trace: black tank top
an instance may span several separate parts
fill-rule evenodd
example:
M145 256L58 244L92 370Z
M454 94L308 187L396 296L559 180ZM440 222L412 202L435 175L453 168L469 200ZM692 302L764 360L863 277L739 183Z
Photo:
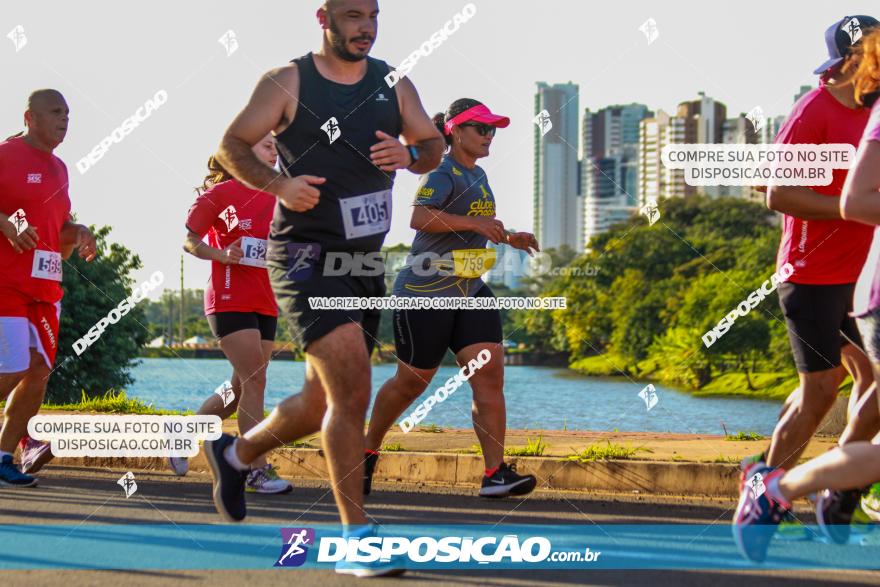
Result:
M380 130L394 137L400 136L402 125L396 92L384 82L390 67L385 62L367 57L367 72L358 83L350 85L336 83L323 77L316 68L312 52L293 61L298 67L300 83L297 109L293 122L275 137L282 172L291 177L307 174L326 178L326 183L316 186L320 191L319 203L309 211L298 213L277 204L270 231L270 250L283 257L288 243L318 243L321 257L328 251L371 252L380 250L390 224L391 206L390 194L395 174L379 170L370 159L370 147L379 141L374 132Z

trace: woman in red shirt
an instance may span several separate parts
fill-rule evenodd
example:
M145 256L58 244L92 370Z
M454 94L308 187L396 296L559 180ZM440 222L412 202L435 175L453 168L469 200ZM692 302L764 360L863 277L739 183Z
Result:
M266 269L266 241L276 201L276 197L235 180L212 156L208 163L209 172L194 204L190 208L186 224L188 231L184 245L186 252L212 263L211 278L205 291L204 304L207 320L224 353L232 365L231 394L226 383L206 400L197 413L227 418L237 410L240 434L244 434L263 420L266 371L273 350L278 312ZM264 459L256 462L246 481L248 490L264 493L286 493L293 489ZM278 161L274 140L270 134L252 148L257 156L270 167ZM189 465L185 458L170 458L170 465L177 475L185 475Z

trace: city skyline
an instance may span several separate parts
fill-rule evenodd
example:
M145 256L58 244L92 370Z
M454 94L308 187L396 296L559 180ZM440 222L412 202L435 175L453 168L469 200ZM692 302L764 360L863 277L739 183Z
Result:
M205 173L205 164L228 124L247 99L261 73L320 46L320 30L313 14L320 1L285 5L194 2L174 5L176 18L169 20L161 2L132 21L125 6L108 5L93 19L76 18L82 8L52 0L38 7L12 3L0 18L0 31L5 35L20 25L27 42L17 51L11 39L0 39L0 57L9 89L0 96L0 139L21 130L25 98L32 89L55 86L66 95L72 111L70 133L57 152L70 169L72 207L81 222L114 227L109 239L131 248L145 264L134 276L140 282L156 270L164 272L168 286L177 283L186 212ZM511 125L497 134L490 157L481 162L499 202L499 217L509 226L528 231L534 219L534 97L536 81L577 84L576 137L584 110L637 102L654 111L674 112L680 101L694 98L700 90L726 104L730 113L747 112L759 104L768 116L787 113L799 86L816 84L811 71L825 59L824 30L845 13L831 5L804 12L794 2L766 3L746 2L720 16L725 26L696 26L690 6L632 2L625 18L611 7L558 0L548 0L535 7L484 0L475 0L476 15L410 73L429 115L464 95L483 100L492 110L511 117ZM371 55L397 65L464 5L423 4L416 18L403 0L382 0L379 33ZM168 90L168 101L83 175L75 167L80 160L160 89ZM398 174L388 246L412 241L408 210L419 177L404 171ZM185 255L186 288L201 288L206 283L211 264ZM638 28L649 18L655 19L659 36L651 43ZM873 4L863 1L847 4L846 12L870 14Z

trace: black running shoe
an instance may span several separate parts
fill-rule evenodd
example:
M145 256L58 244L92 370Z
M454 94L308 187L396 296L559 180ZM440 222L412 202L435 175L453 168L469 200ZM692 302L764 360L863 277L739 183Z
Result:
M497 498L501 498L513 495L519 496L528 494L533 491L536 486L536 478L532 475L517 475L515 463L510 465L502 462L498 469L491 477L484 476L479 494L482 497Z
M364 469L363 492L365 496L371 493L372 478L379 458L379 453L375 452L369 452L365 454Z
M859 504L862 491L858 490L837 491L823 490L819 495L816 505L816 512L817 522L822 533L829 539L838 544L844 544L848 542L850 534L852 517Z
M223 454L226 447L231 445L235 440L234 436L227 434L221 434L220 438L214 441L205 441L204 448L213 478L213 501L218 512L225 520L237 522L242 520L246 517L245 482L249 471L239 471L230 465Z

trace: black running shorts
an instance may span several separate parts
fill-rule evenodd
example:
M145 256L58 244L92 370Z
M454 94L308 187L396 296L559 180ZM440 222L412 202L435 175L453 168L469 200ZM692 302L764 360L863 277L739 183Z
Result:
M850 314L853 308L853 299L855 284L817 285L783 282L778 285L779 300L786 321L790 342L798 372L806 373L832 369L841 365L841 347L850 343L862 347L862 341L854 319Z
M270 280L280 311L288 323L292 339L303 346L306 351L311 343L341 326L355 322L363 329L367 352L371 354L375 345L381 316L379 309L318 310L310 308L309 297L384 297L386 289L384 275L372 276L325 276L318 271L303 279L290 279L288 269L269 264Z
M421 309L419 310L395 310L393 318L396 352L399 359L405 363L419 369L433 369L440 365L447 349L455 353L470 345L480 343L502 343L502 330L500 313L497 309L477 310L453 310ZM490 288L485 285L475 293L475 297L495 297Z
M277 317L260 314L255 312L217 312L206 316L210 328L214 336L219 339L238 331L249 329L256 329L260 331L262 341L275 341L277 322Z

